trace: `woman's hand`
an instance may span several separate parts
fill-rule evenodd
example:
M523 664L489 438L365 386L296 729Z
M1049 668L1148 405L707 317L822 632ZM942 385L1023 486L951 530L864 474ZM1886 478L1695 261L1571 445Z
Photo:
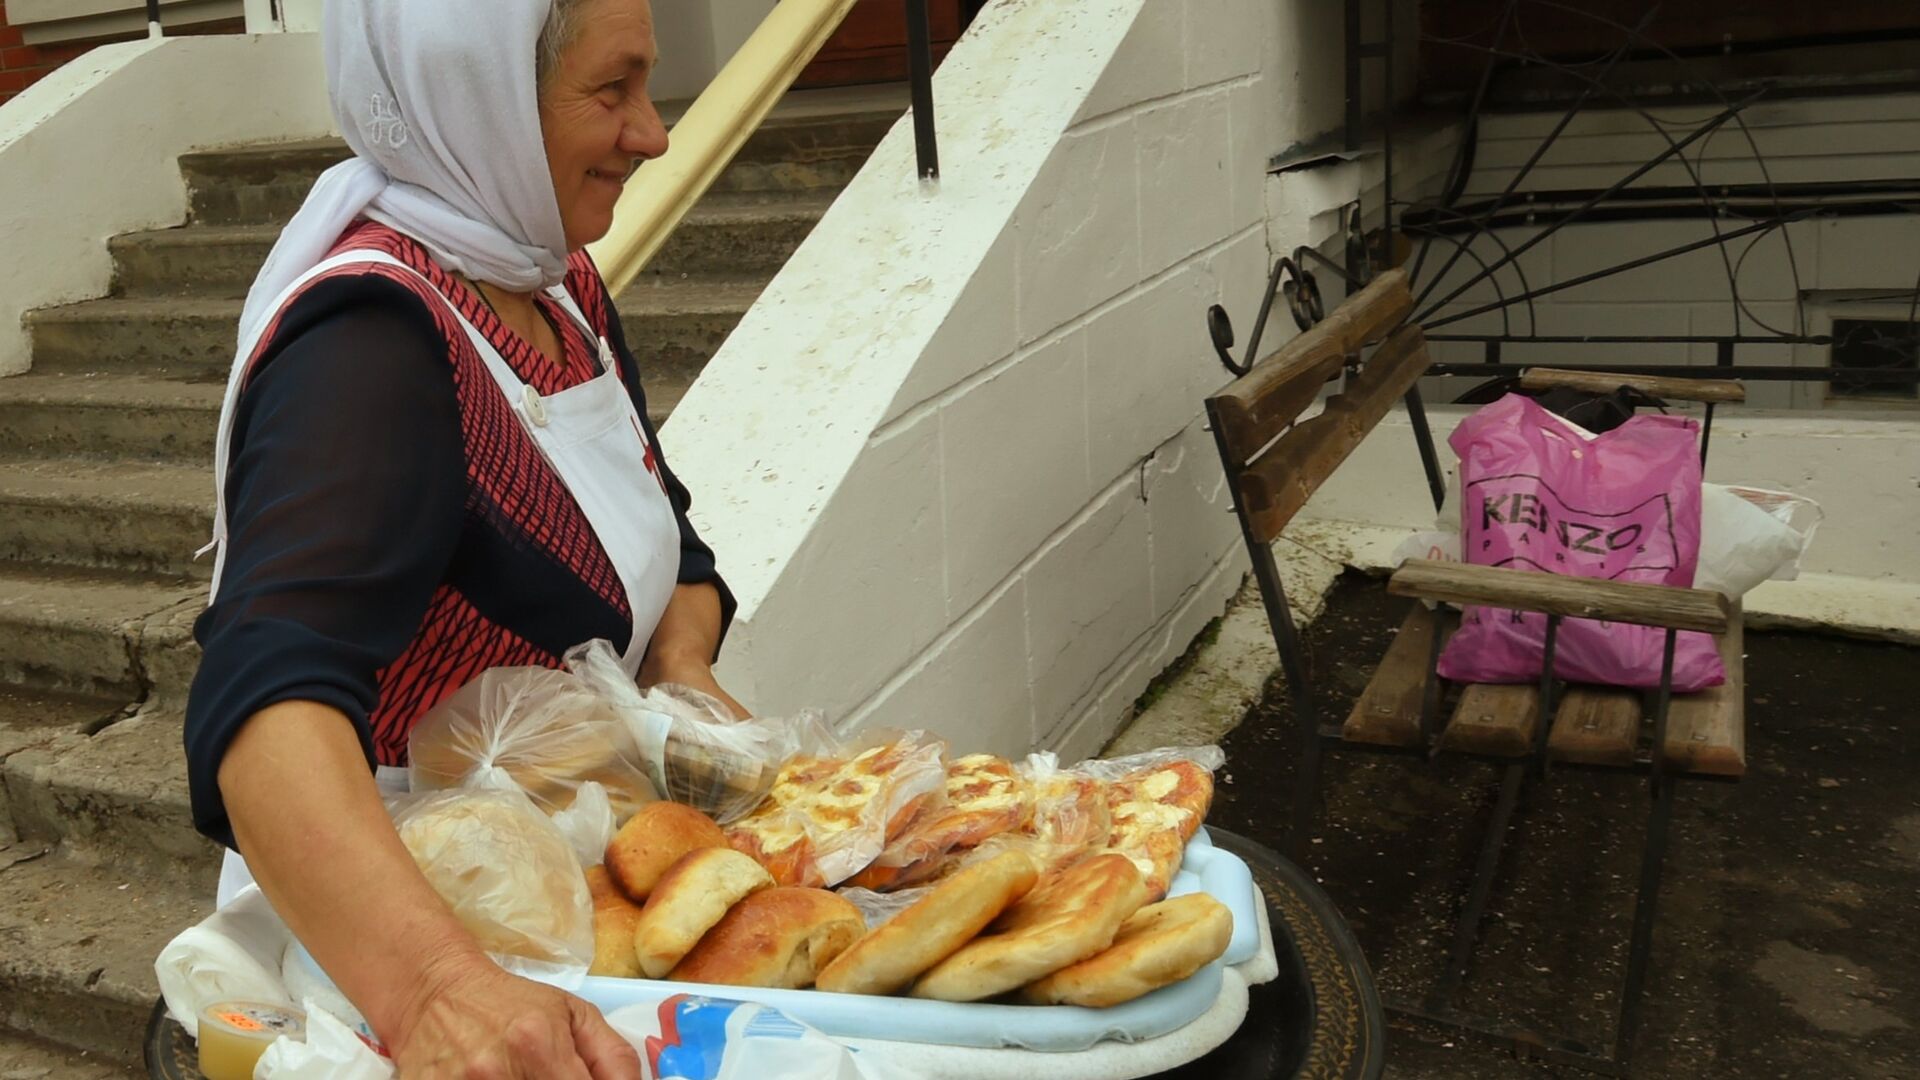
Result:
M730 709L737 719L747 719L752 715L745 707L722 688L713 674L711 666L696 659L689 659L678 662L666 661L655 663L650 655L648 663L643 664L638 682L647 687L663 683L686 686L713 696Z
M418 995L397 1028L391 1049L400 1080L547 1080L641 1080L638 1053L608 1025L592 1006L560 990L508 974L477 954L448 963L450 969L421 979Z

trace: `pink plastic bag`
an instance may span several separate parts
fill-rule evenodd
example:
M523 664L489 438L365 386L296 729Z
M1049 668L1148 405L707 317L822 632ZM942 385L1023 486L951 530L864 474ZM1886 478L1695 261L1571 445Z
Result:
M1691 587L1700 543L1701 474L1694 421L1674 416L1642 415L1595 437L1523 396L1510 395L1475 412L1458 426L1448 441L1461 459L1463 556L1467 562L1603 579ZM1528 682L1540 677L1546 616L1470 606L1439 660L1439 673L1452 681L1488 683ZM1580 619L1563 620L1556 643L1555 674L1569 681L1649 688L1659 685L1665 632L1658 628ZM1724 682L1724 670L1710 635L1683 631L1677 640L1673 679L1677 693L1702 689Z

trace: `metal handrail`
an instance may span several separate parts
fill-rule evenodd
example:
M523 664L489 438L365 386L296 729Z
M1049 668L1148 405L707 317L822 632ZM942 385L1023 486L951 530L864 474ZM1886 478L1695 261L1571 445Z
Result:
M148 21L148 29L149 37L156 39L164 36L160 15L159 0L146 0L145 4Z
M672 130L669 152L637 172L617 202L613 224L607 235L588 248L610 289L616 294L631 284L715 181L847 15L857 0L781 0L693 103ZM937 155L933 148L931 61L926 0L907 0L916 138L922 177L937 177Z

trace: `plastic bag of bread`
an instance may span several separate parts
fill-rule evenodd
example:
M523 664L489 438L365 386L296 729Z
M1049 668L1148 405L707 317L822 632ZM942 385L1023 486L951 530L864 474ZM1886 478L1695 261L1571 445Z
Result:
M603 786L618 821L658 797L639 760L638 748L607 698L573 673L538 667L511 667L487 669L424 716L409 737L409 776L411 791L452 789L477 782L498 783L498 772L524 791L542 811L551 814L571 807L582 782L592 780Z
M836 743L818 711L806 710L792 717L741 719L715 697L688 687L665 683L642 691L626 676L610 643L596 639L567 652L567 669L607 700L618 714L652 784L663 797L695 807L724 824L744 816L764 799L781 764L799 753L827 753Z
M1072 865L1107 845L1112 829L1107 780L1081 767L1062 768L1052 752L1031 753L1015 770L1026 786L1033 810L1023 826L988 838L971 850L949 854L947 865L937 870L936 877L952 872L955 868L1014 849L1030 856L1044 875Z
M830 888L865 868L927 806L945 801L945 743L918 730L901 733L876 731L836 754L801 754L783 763L767 796L752 812L728 828L728 843L763 864L779 884Z
M990 754L971 754L946 763L945 802L930 802L886 847L872 863L848 880L848 885L887 892L932 880L941 872L951 854L965 854L990 838L1025 827L1034 814L1033 784L1010 761Z
M595 958L595 940L592 902L582 865L559 830L518 788L464 787L399 796L389 804L399 836L427 879L477 941L509 970L557 981L584 975Z
M1200 828L1211 805L1214 790L1213 773L1224 765L1224 753L1216 746L1162 748L1123 757L1082 762L1076 770L1105 779L1112 825L1107 847L1129 857L1141 871L1148 885L1149 899L1155 901L1165 896L1184 857L1185 846Z

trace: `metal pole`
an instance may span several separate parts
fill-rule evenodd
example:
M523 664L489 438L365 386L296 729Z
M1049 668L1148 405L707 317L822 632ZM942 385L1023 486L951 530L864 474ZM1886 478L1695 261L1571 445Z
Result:
M1352 151L1359 149L1363 122L1361 34L1361 15L1360 0L1345 0L1346 87L1345 150Z
M159 0L146 0L146 9L148 21L149 38L157 39L163 37L163 29L160 17Z
M911 97L919 175L924 180L938 180L939 171L932 87L932 53L927 0L906 0Z

